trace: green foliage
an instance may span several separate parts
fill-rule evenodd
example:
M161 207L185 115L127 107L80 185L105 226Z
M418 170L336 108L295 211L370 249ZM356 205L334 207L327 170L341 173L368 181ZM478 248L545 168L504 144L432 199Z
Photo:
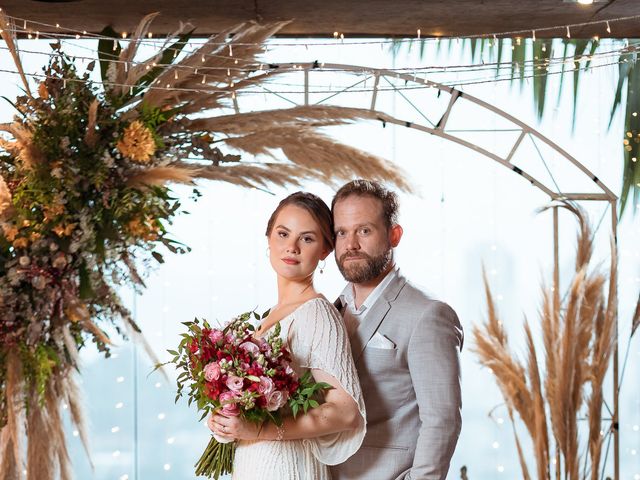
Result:
M296 394L291 397L289 403L294 419L301 410L306 414L309 408L316 408L320 405L316 399L321 392L334 388L331 385L324 382L316 382L313 378L310 369L299 379L300 385L296 392Z
M597 53L600 43L598 39L538 39L534 41L529 39L503 38L496 39L482 38L473 39L444 39L438 42L438 51L446 47L450 53L453 45L460 44L462 53L469 46L471 60L475 62L486 52L486 60L496 62L496 77L504 71L511 75L512 83L517 83L521 90L530 83L532 99L538 119L543 119L548 95L548 76L550 72L548 67L554 51L563 50L563 61L559 72L560 80L557 103L559 103L563 90L565 75L570 73L573 81L572 97L573 101L573 130L578 116L578 105L579 87L583 78L590 70L593 55ZM630 200L635 205L640 199L640 149L638 135L638 115L640 115L640 94L636 91L640 76L635 47L630 47L622 50L619 59L618 80L615 94L612 100L609 127L619 106L625 101L624 131L621 136L628 142L623 150L623 179L620 197L620 217L624 213L626 205ZM410 51L414 43L420 46L420 56L424 58L426 38L419 42L393 42L391 51L395 56L404 50ZM505 50L511 50L511 56L507 62L504 54ZM625 41L628 45L628 40L619 40L618 47ZM607 45L607 51L617 47ZM531 77L533 82L529 82L527 77Z
M136 264L164 260L156 248L162 244L174 253L186 253L189 248L170 238L165 228L180 211L181 204L166 186L133 186L129 179L161 159L155 155L167 147L161 132L173 113L142 105L137 112L143 130L153 137L155 146L143 162L122 153L119 143L133 123L117 109L124 102L90 80L92 64L82 73L78 72L75 61L62 51L59 44L52 44L53 52L44 71L45 79L39 87L37 97L22 96L11 102L18 114L11 125L15 132L26 132L17 151L9 149L0 153L0 177L10 197L10 205L0 218L0 303L3 313L0 319L0 357L15 349L19 351L24 376L40 399L53 370L73 364L75 355L61 339L61 329L64 325L77 351L92 342L108 357L109 346L103 325L112 325L118 333L124 331L118 323L122 319L136 329L128 311L122 305L115 289L122 285L143 286ZM100 42L101 75L106 78L111 60L117 59L120 45L104 40ZM0 365L0 392L4 391L5 363ZM6 404L0 395L0 423L5 414Z

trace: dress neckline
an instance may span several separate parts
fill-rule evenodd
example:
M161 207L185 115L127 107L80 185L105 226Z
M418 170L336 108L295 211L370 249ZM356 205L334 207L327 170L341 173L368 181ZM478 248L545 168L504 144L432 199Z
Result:
M305 301L299 305L293 310L271 326L257 337L254 333L254 338L264 338L265 336L276 324L281 323L288 319L305 306L310 303L319 300L323 300L328 301L324 295L319 295L321 296L314 297L310 299Z

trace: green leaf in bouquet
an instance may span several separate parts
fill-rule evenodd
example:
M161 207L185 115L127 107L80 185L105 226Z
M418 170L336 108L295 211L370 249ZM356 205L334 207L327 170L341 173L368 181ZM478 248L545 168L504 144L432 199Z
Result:
M252 375L247 375L246 378L254 382L260 382L260 378L256 376Z
M310 399L309 402L310 407L315 408L319 407L319 403L316 400Z
M172 355L177 356L179 355L177 351L169 349L168 348L167 352Z
M165 261L163 257L160 253L154 251L150 254L159 262L157 263L163 264Z
M140 78L133 90L132 96L136 96L148 86L162 73L169 67L171 66L173 60L179 54L190 39L192 34L195 29L190 30L190 31L180 35L176 41L163 50L157 66L151 69L147 74Z
M333 386L327 383L323 382L320 382L316 384L317 389L320 390L329 390L334 388Z
M291 407L292 413L294 418L296 418L299 410L299 405L296 401Z

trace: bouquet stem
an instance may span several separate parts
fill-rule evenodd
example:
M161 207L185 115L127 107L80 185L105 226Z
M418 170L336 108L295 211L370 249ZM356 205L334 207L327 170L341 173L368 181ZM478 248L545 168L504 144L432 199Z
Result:
M204 452L198 461L195 466L195 472L196 476L204 476L218 480L221 475L227 474L232 472L233 461L235 453L236 442L226 443L220 443L212 436Z

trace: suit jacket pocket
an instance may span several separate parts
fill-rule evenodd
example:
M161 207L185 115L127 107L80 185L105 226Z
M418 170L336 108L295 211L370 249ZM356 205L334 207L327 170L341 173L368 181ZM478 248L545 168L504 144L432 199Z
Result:
M371 346L367 346L364 350L364 354L369 357L382 360L389 360L395 358L398 351L397 349L383 348L378 348Z

